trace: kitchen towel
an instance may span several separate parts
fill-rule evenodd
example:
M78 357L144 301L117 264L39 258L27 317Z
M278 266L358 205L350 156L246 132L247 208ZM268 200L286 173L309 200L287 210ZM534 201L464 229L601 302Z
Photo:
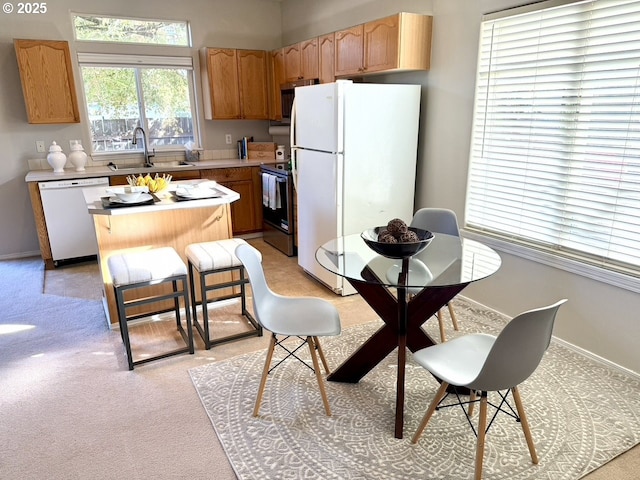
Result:
M262 188L263 206L268 207L269 205L269 178L271 175L266 173L262 173Z
M281 203L280 192L278 186L278 177L267 173L262 173L263 193L263 205L268 207L274 210L281 208Z

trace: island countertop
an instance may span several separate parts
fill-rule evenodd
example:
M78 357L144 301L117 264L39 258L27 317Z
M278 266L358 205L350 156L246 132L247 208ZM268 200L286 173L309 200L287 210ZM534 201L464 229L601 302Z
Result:
M238 193L210 180L199 179L201 180L188 180L172 182L167 190L154 194L159 201L152 204L135 205L112 208L103 206L102 198L110 196L107 192L108 187L101 186L87 187L82 189L89 213L93 215L102 215L117 216L185 209L203 208L232 203L241 197ZM175 198L173 193L179 184L197 184L201 187L210 187L221 193L220 197L180 201Z

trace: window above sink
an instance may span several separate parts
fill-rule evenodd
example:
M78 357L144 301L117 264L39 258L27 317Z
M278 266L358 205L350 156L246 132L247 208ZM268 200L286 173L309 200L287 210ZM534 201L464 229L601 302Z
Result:
M78 62L80 69L90 134L92 155L112 155L119 157L142 152L142 145L134 140L136 128L142 128L146 134L144 145L149 151L165 152L182 150L187 143L201 144L197 123L194 84L193 59L184 50L191 45L188 22L182 21L120 18L88 14L73 14ZM132 42L163 46L163 55L139 54L130 54ZM103 42L108 53L95 53L92 42Z

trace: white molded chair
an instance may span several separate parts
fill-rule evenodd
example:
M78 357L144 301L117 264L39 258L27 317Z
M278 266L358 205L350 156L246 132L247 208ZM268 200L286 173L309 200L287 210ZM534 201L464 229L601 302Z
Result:
M442 381L436 394L411 441L414 445L418 441L432 415L436 409L469 403L469 413L465 412L468 418L472 413L472 407L477 400L475 395L480 394L480 413L478 422L475 467L475 480L481 479L483 462L485 438L487 430L487 415L488 403L496 409L491 422L500 411L506 413L520 421L527 443L532 462L537 465L538 459L518 388L535 371L550 343L555 318L559 308L567 299L563 299L550 306L527 311L513 318L505 327L497 337L486 334L473 334L461 336L450 341L422 349L414 353L413 357L416 362ZM450 385L454 387L467 387L471 392L469 402L462 402L456 392L457 402L449 405L440 405L448 395L447 390ZM498 391L501 398L500 404L496 406L488 401L487 395L488 391ZM517 409L517 416L506 400L510 390ZM502 408L505 402L510 410Z
M459 228L456 214L452 210L440 208L423 208L416 211L409 226L430 231L436 233L441 233L459 237ZM440 309L436 315L439 323L439 327L440 337L442 342L446 341L442 309ZM456 316L451 301L446 304L455 331L459 330ZM418 292L409 292L413 294Z
M254 409L253 415L258 416L261 403L271 362L276 345L285 349L288 353L287 358L291 356L300 360L294 353L306 343L309 349L316 377L327 416L332 416L319 366L317 352L328 375L329 371L327 362L321 348L318 337L340 335L341 325L337 309L330 303L322 299L310 297L287 297L274 293L267 285L258 250L248 244L237 246L235 253L243 264L250 281L255 317L263 328L272 332L262 376ZM292 351L282 342L290 337L299 337L304 343ZM277 335L285 338L278 339Z

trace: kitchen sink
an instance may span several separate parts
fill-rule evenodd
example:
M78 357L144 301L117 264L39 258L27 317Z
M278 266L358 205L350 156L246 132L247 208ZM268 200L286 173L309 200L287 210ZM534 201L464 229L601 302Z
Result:
M191 163L190 163L183 161L173 161L169 162L158 162L154 164L155 169L156 168L171 167L191 167L195 166Z
M117 165L112 162L109 163L108 166L112 171L119 171L124 172L137 171L142 172L148 170L156 170L165 168L186 167L193 167L194 165L190 163L182 161L171 161L169 162L156 162L153 166L147 167L143 164L135 165Z
M117 165L112 162L110 162L107 166L113 171L126 171L143 170L145 169L144 165L140 164L141 165Z

